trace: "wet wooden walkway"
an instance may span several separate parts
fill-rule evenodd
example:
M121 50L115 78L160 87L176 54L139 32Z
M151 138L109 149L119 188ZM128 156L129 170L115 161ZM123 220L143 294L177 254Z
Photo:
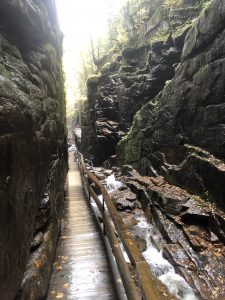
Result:
M114 287L113 280L109 264L106 256L101 234L96 224L93 213L86 201L78 168L74 161L73 153L70 153L69 158L68 189L68 196L65 203L65 211L61 234L58 245L47 300L58 299L111 299L118 299L115 292Z

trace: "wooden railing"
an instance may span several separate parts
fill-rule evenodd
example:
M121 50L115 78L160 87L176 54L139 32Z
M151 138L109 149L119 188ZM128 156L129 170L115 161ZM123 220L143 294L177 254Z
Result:
M85 167L84 160L82 154L77 153L80 169L85 190L87 194L93 198L101 214L104 227L104 233L106 234L115 257L124 288L128 299L135 300L143 299L150 300L176 299L170 295L166 287L156 278L153 275L150 271L149 266L137 245L131 233L120 216L109 194L103 184L98 180L96 176ZM117 235L121 241L132 265L136 279L135 281L133 276L129 268L118 240ZM103 202L101 202L93 187L93 184L95 186L103 197Z

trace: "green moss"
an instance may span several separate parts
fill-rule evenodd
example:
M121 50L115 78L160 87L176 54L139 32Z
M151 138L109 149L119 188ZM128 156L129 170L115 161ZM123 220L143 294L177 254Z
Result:
M60 62L61 64L61 62L58 58L56 51L56 49L54 45L50 43L46 43L42 46L45 51L45 53L48 58L50 70L52 70L54 74L56 70L56 69L59 65Z
M191 28L191 23L186 23L181 26L177 27L177 28L173 33L173 38L175 38L179 36L183 33L189 28Z
M202 13L202 14L206 12L208 11L206 10L208 10L210 5L212 1L213 0L209 0L209 1L204 2L202 6L202 10L203 8Z
M125 160L128 162L135 162L139 160L140 160L141 156L141 147L138 147L131 145L128 143L126 147L125 156Z
M5 77L8 78L10 77L10 73L8 72L3 64L0 64L0 75Z
M4 52L6 52L16 58L22 60L22 59L19 49L15 46L11 44L6 40L2 37L1 38L1 46Z
M151 42L160 41L166 41L170 32L169 31L168 29L162 29L158 31L151 37Z
M48 51L48 52L53 54L54 52L55 54L55 47L50 43L45 43L43 46L44 49Z
M184 0L165 0L164 2L164 6L167 7L180 7L184 4L183 1Z
M204 77L209 73L210 69L209 70L209 65L204 65L206 66L202 66L200 70L201 75Z
M106 74L112 71L117 67L117 63L114 61L110 62L108 62L102 67L101 72L102 74Z

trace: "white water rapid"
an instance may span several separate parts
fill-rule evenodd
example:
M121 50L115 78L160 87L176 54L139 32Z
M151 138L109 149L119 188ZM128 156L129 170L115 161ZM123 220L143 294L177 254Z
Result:
M188 284L181 276L176 273L174 267L162 256L162 251L158 251L154 245L151 242L150 235L151 237L151 227L144 216L137 218L138 224L136 225L139 229L143 230L143 237L145 238L147 247L146 251L143 252L144 257L149 264L154 275L160 279L167 287L172 294L178 298L176 299L185 300L199 300L194 294L191 287ZM123 183L115 179L114 173L113 175L108 176L106 180L106 188L109 193L111 193L116 190L123 186ZM121 242L121 247L124 253L125 258L127 262L130 262L126 252L123 247ZM99 198L102 202L102 196L99 196ZM91 205L95 206L94 200Z
M116 190L123 186L123 183L117 180L116 179L113 173L112 175L108 176L106 180L106 188L109 193L111 193Z
M146 217L142 217L137 219L138 223L137 227L145 229L145 237L147 248L143 253L144 257L151 267L151 269L155 276L159 278L168 288L171 293L179 299L184 300L196 300L198 299L194 294L191 287L188 284L181 276L175 273L175 269L169 262L169 261L164 258L162 254L162 251L158 251L152 243L150 238L151 234L151 229L145 218Z

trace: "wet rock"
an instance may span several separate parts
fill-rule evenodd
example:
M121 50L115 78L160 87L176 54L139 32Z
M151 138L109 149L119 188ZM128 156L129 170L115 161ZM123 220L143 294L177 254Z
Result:
M36 295L42 295L43 299L45 297L48 287L49 282L50 281L46 280L51 272L51 267L53 263L54 257L54 251L52 251L52 248L55 247L58 236L59 230L59 224L56 218L54 218L47 231L43 235L43 241L38 248L34 249L31 254L27 263L26 268L24 275L22 284L16 299L37 299ZM39 282L39 284L36 283Z
M28 261L31 244L35 232L47 224L45 231L54 219L57 220L55 235L49 239L49 250L46 254L47 263L38 269L39 279L32 282L33 289L26 293L26 299L40 299L44 297L46 292L51 269L51 259L47 260L54 255L60 220L60 212L62 208L58 207L57 195L63 190L67 163L66 135L64 123L65 118L63 80L61 64L62 51L61 34L57 23L55 1L23 1L1 0L0 5L0 110L0 166L0 193L1 197L0 212L0 246L1 250L0 265L0 299L15 299L22 282ZM44 208L45 204L40 201L46 189L49 193L49 204L48 209ZM27 287L24 283L21 293L21 298ZM37 249L45 245L45 239ZM52 166L56 161L55 157L58 157L57 165Z
M96 177L100 180L101 180L101 181L106 179L107 176L106 175L99 172L95 172Z
M135 169L130 165L123 165L122 168L122 174L128 176L132 176L136 174L137 174Z
M224 205L223 196L223 168L224 152L223 148L224 142L224 91L223 84L225 75L221 66L224 61L224 11L221 7L223 1L212 1L199 17L188 32L184 44L182 61L175 70L175 75L165 86L162 93L146 104L136 115L132 128L127 135L119 144L117 148L118 162L122 164L130 164L144 175L152 176L152 170L157 175L162 175L170 182L185 188L203 198L220 204L222 209ZM153 68L158 65L164 66L166 58L152 51L149 57ZM221 8L221 11L217 19L215 11ZM214 27L213 19L216 18ZM203 154L205 150L208 154Z
M213 1L209 7L203 13L201 17L187 34L186 40L183 52L183 58L189 57L196 53L200 48L209 44L215 37L219 33L224 29L223 23L225 18L224 1Z
M184 213L182 215L181 219L187 223L196 224L194 223L201 224L206 225L206 227L209 223L210 215L205 212L204 211L200 206L195 204L195 206L188 208L188 210Z
M35 232L36 232L40 231L43 227L47 225L48 221L50 220L51 214L50 200L48 195L45 195L45 197L43 197L40 203L40 208L39 208L36 216L34 228Z
M170 261L180 275L183 276L193 289L200 299L217 299L222 295L224 298L223 284L225 280L225 274L222 266L225 262L224 248L225 246L222 232L224 232L224 213L217 207L197 196L193 195L182 189L168 184L162 176L152 178L152 177L141 176L135 171L132 177L132 168L129 167L128 177L124 176L124 180L136 195L145 190L149 197L142 206L151 223L151 240L154 245L159 249L163 249L164 256ZM143 248L142 240L148 235L145 228L139 228L133 225L132 230L135 237L141 244ZM214 268L218 269L218 277L215 275ZM157 275L161 274L157 267Z
M126 194L126 200L131 201L129 202L134 202L137 198L135 194L130 191L127 191Z
M127 210L131 211L133 209L133 205L129 204L131 203L122 198L113 198L113 200L116 206L117 210L122 211L129 211Z
M144 251L147 249L146 240L141 238L138 236L134 236L137 243L138 247L140 250L141 251L143 252Z
M94 89L88 82L88 95L87 100L83 103L81 108L82 128L82 138L81 143L82 151L87 157L94 156L94 165L100 165L116 152L116 146L119 142L130 129L134 116L141 108L146 103L162 91L167 82L173 78L175 74L175 64L180 63L185 37L192 22L199 14L203 5L201 1L194 5L185 0L182 8L176 9L171 6L166 8L159 4L149 4L151 13L145 21L140 33L142 46L130 46L124 49L121 54L116 58L109 54L106 58L107 63L98 67L102 75L94 83ZM116 127L108 124L109 122L116 122ZM175 33L171 36L171 30Z
M124 189L122 190L117 190L112 193L111 194L112 199L114 202L116 206L119 211L131 211L138 206L138 202L136 200L136 195L133 193L128 189Z
M103 173L105 176L109 176L112 175L113 171L111 170L104 170Z
M114 173L116 173L120 171L121 170L117 167L113 166L112 169Z
M41 245L44 240L44 234L41 232L40 232L36 234L35 235L31 243L31 251L32 251L39 246Z
M109 157L103 164L104 167L109 168L110 168L115 172L117 171L115 165L116 167L117 161L117 156L115 155L113 155Z
M164 41L163 40L159 41L161 40L152 42L151 47L152 51L156 53L161 54L161 52Z
M187 151L185 155L184 160L180 165L176 166L170 166L168 170L168 176L173 183L188 188L191 192L196 193L205 199L213 202L217 202L221 207L224 207L224 192L223 183L225 179L225 165L222 160L217 159L212 155L206 151L202 149L195 147L186 145Z
M126 217L123 217L123 220L127 227L129 228L134 226L137 225L137 221L134 216L127 215Z

